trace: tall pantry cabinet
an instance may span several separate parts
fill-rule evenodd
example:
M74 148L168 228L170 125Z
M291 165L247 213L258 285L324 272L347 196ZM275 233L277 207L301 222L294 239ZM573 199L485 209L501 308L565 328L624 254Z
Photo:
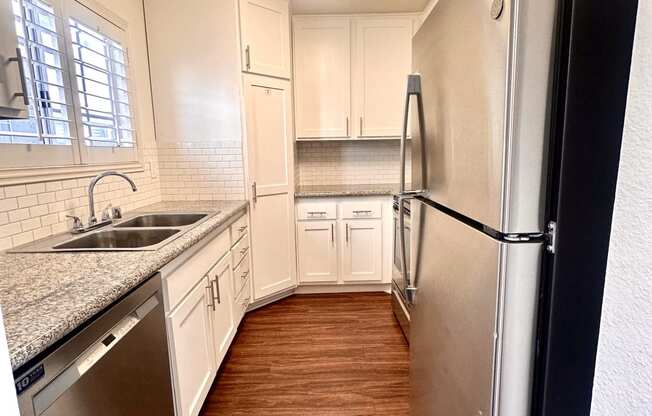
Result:
M292 106L292 91L290 79L290 32L289 5L287 0L239 0L239 11L243 80L246 168L246 181L250 206L253 295L253 302L264 301L297 286L295 253L294 176L294 148Z

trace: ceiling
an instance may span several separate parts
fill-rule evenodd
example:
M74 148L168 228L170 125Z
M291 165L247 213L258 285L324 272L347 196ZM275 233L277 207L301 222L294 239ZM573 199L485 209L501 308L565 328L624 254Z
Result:
M412 12L420 12L424 10L429 0L291 0L292 6L292 14L342 14L365 13L389 13Z

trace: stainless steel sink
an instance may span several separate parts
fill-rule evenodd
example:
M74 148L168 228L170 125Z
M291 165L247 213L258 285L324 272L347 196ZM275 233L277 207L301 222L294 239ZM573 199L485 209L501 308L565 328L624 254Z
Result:
M135 213L127 216L122 222L108 225L93 231L75 236L68 233L63 233L8 250L9 253L37 253L60 252L127 251L153 251L160 248L181 236L187 231L212 217L221 211L216 212L166 213L157 212Z
M179 229L165 228L159 229L134 229L124 230L114 229L95 232L52 247L55 250L100 250L139 249L154 246L163 242L181 231Z
M174 214L151 214L139 215L133 218L114 225L114 228L135 228L158 227L178 227L191 225L207 217L209 215L205 213L198 214L196 213L176 213Z

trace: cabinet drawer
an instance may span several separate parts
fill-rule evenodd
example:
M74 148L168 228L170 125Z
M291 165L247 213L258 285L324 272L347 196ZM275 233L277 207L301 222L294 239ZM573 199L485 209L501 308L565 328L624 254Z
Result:
M234 317L235 325L239 324L247 309L250 303L250 279L246 279L243 285L243 287L239 295L237 296L233 306L234 308Z
M239 264L249 251L250 244L249 243L249 239L248 235L243 236L231 249L233 265L234 269Z
M200 278L206 274L213 265L229 251L229 234L226 230L206 245L170 274L164 277L163 282L165 289L165 297L167 300L166 310L172 310L191 289Z
M382 214L382 203L375 201L357 201L353 202L344 202L340 204L341 219L379 218L381 218Z
M336 203L334 202L302 202L297 205L297 218L300 220L313 220L336 219L337 214Z
M248 223L247 219L248 219L247 215L243 215L231 225L230 229L231 237L231 246L237 243L239 239L243 236L247 234L248 228Z
M249 256L246 254L241 263L236 266L233 272L233 277L234 285L233 283L234 296L238 295L242 289L244 285L248 280L250 273L250 265Z

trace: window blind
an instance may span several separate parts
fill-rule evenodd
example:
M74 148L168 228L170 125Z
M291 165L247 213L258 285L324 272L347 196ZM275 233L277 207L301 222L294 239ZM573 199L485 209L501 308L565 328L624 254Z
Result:
M73 18L69 18L76 83L84 138L88 147L135 147L135 134L128 81L128 60L127 53L123 45Z

